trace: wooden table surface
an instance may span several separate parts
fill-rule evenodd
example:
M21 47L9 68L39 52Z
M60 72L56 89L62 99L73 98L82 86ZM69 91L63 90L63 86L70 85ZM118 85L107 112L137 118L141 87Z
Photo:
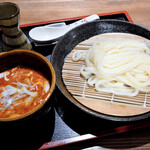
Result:
M126 10L129 14L133 20L134 22L147 28L150 29L150 14L149 16L150 8L150 0L9 0L9 1L14 2L19 5L21 12L21 24L33 23L35 22L51 20L66 18L82 16L90 15L95 13L96 14L112 12L117 11L121 11ZM6 1L8 0L0 0L2 3L2 1Z
M8 1L13 2L19 5L21 13L21 19L20 23L23 24L33 23L38 22L50 20L54 20L58 19L76 17L81 16L85 16L94 14L98 14L119 11L124 11L124 10L128 12L134 23L138 24L146 28L150 29L150 0L10 0ZM126 149L130 148L135 149L150 149L150 128L146 128L148 129L139 130L138 132L132 132L118 135L109 137L94 141L94 144L89 142L87 145L92 146L98 146L103 148L101 149ZM0 2L3 2L8 0L0 0ZM95 147L96 150L99 147ZM75 145L78 146L80 145Z

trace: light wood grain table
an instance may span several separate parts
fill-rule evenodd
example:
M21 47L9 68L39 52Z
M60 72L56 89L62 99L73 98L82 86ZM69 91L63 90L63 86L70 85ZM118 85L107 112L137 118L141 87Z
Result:
M123 11L123 10L127 11L135 23L150 29L150 14L149 16L150 9L150 0L10 0L8 1L14 2L19 5L21 13L21 24L33 23L38 22L58 19L75 17L82 16L90 15L96 13L96 14L112 12L117 11ZM0 0L0 2L3 2L8 0Z
M69 18L81 16L85 16L94 14L98 14L119 11L127 11L132 19L134 23L138 24L150 30L150 0L9 0L11 2L17 3L20 8L21 16L20 23L21 25L26 24L45 21L51 20L55 20L65 18ZM94 148L97 149L130 149L128 148L135 149L150 149L150 128L146 128L148 129L144 129L137 131L139 132L133 132L117 135L104 138L87 143L88 148L89 147L94 146L99 146ZM79 145L75 145L76 147L70 149L78 149L81 145L77 144ZM0 2L3 2L8 1L6 0L0 0ZM69 149L71 148L67 148L65 149Z

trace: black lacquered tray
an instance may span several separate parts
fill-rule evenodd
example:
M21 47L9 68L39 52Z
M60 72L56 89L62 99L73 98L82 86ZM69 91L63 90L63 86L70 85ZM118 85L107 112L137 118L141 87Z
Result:
M64 100L62 95L58 89L57 90L57 86L51 98L52 103L51 106L46 108L45 110L46 114L41 117L38 118L34 121L30 123L26 126L18 127L16 128L16 132L18 132L18 136L22 136L16 138L20 141L19 142L14 139L11 140L12 144L12 148L13 147L21 149L31 149L40 147L44 143L49 141L53 141L67 138L77 136L81 134L88 133L86 132L91 133L96 132L100 130L99 127L103 127L100 129L102 130L109 127L111 125L109 125L103 120L97 120L97 118L90 117L85 114L76 108L75 108L68 102ZM41 45L35 44L29 36L29 32L32 28L58 22L62 22L63 21L67 24L73 23L73 22L85 17L87 16L82 16L84 17L80 17L65 19L48 21L31 24L23 25L21 27L22 31L24 32L31 42L34 50L42 54L43 55L50 61L51 54L55 45L55 44L50 43ZM123 11L119 11L121 12L116 12L104 14L99 14L101 20L108 19L114 19L133 22L127 12ZM93 129L92 123L97 123L97 129ZM0 44L0 50L2 53L2 48ZM112 126L117 126L119 125L112 124ZM15 130L14 133L15 135Z

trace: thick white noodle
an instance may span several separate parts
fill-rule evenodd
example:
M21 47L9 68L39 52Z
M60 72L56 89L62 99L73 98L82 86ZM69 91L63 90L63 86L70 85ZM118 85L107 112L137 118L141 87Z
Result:
M72 58L75 61L81 60L85 61L85 65L81 67L80 73L86 80L87 78L87 82L90 86L94 86L97 91L112 93L117 95L136 96L140 91L145 93L150 91L150 50L146 43L136 40L132 39L118 38L109 38L108 40L102 41L98 40L93 43L92 47L88 50L79 51L75 51Z
M145 93L144 104L143 103L143 108L146 108L147 98L147 93Z
M82 99L86 98L85 97L85 93L86 85L86 81L85 79L84 86L82 95Z
M112 94L111 101L112 104L114 100L114 94Z

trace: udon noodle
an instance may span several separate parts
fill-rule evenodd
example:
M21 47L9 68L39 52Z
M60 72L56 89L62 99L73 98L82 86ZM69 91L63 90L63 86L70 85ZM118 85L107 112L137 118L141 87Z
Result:
M110 39L100 41L100 39L94 42L92 46L89 50L79 50L74 52L72 57L73 61L85 61L85 66L84 64L81 68L80 73L87 81L87 83L91 86L95 86L96 91L111 93L118 95L135 96L140 92L144 92L145 93L150 92L150 50L146 43L134 39L116 38L108 38Z

